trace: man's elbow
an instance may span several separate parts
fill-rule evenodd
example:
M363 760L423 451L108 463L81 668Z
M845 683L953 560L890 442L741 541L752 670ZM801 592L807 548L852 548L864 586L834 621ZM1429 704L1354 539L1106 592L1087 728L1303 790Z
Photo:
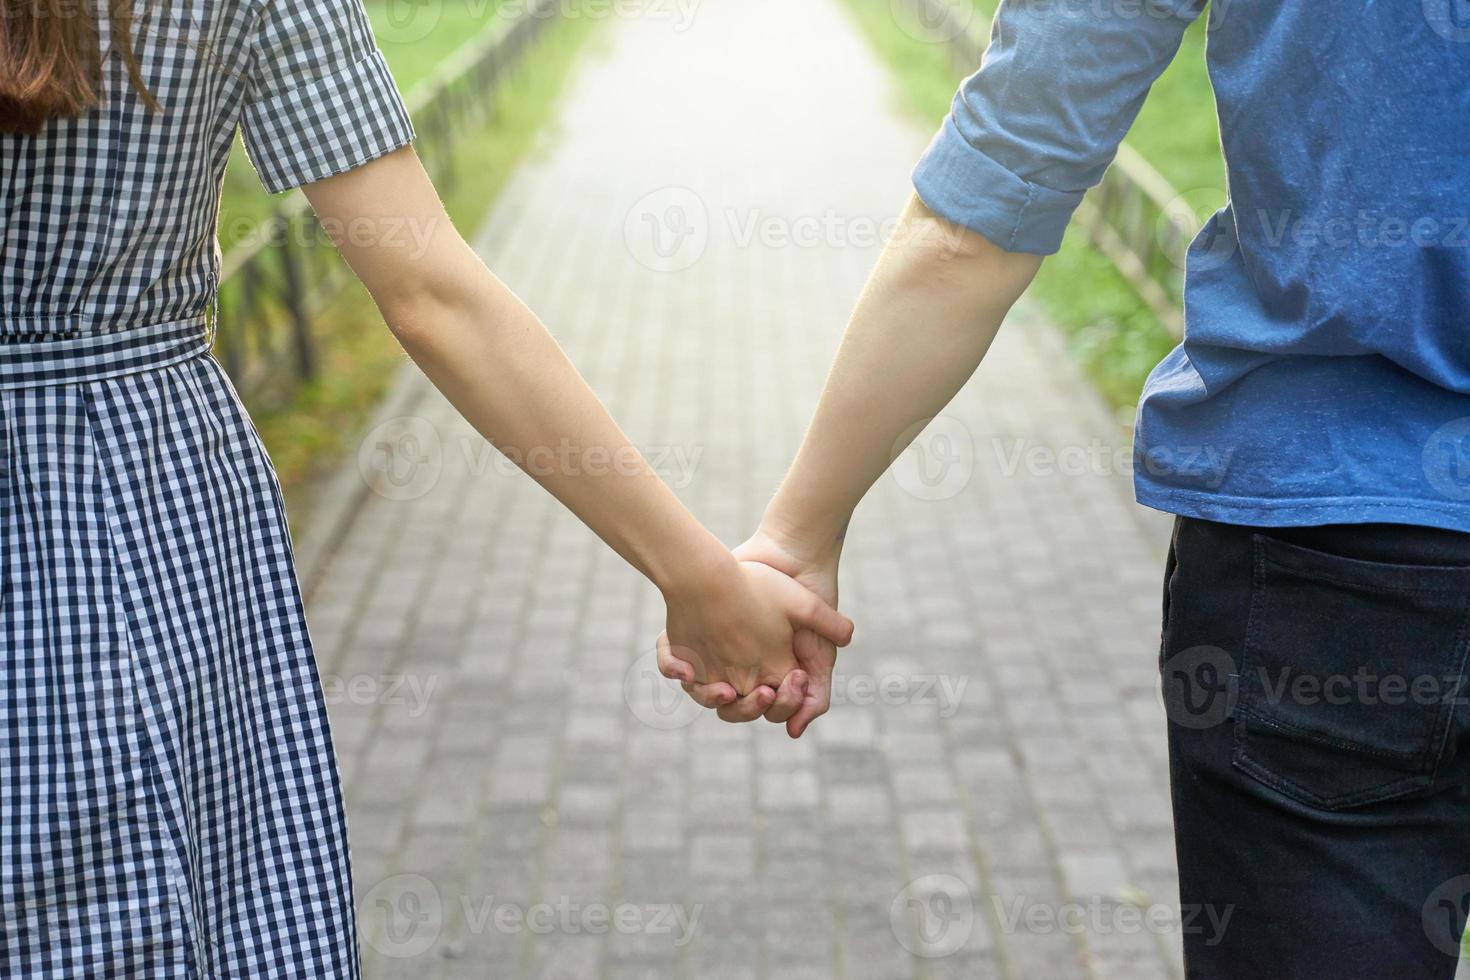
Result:
M941 216L929 208L918 196L914 195L901 223L902 242L924 260L937 263L958 262L963 263L995 257L1007 253L978 232Z
M1040 266L1043 257L1031 253L1007 251L973 230L945 219L929 209L916 196L905 217L900 251L891 273L899 288L910 290L916 295L945 296L954 301L978 307L1007 309L1031 282Z

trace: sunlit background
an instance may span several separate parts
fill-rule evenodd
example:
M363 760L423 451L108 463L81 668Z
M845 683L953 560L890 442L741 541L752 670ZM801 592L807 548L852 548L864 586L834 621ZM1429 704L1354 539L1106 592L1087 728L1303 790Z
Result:
M512 170L554 116L553 109L579 57L605 43L620 14L666 16L673 22L696 15L704 0L567 0L544 11L550 26L504 87L486 93L495 109L480 126L457 133L452 151L457 168L474 177L442 187L453 218L468 235L479 227ZM361 328L373 312L365 294L353 286L317 302L312 326L324 364L315 381L290 392L289 400L263 397L251 404L290 498L309 500L316 482L329 473L384 390L391 365L401 354L385 331ZM1095 228L1078 221L1058 256L1048 261L1032 292L1065 337L1069 352L1125 422L1148 371L1174 343L1177 324L1158 314L1095 241ZM983 48L995 2L984 0L837 0L848 18L892 75L894 104L920 128L936 127L947 111L959 79L972 68L966 43ZM1181 224L1199 226L1225 199L1223 167L1204 57L1207 18L1190 28L1177 59L1156 83L1127 141L1163 181L1149 189ZM379 41L402 91L415 106L429 102L458 66L452 61L504 25L501 7L514 19L540 7L523 0L366 0ZM226 176L221 215L223 250L259 234L281 202L263 193L238 144ZM1182 284L1182 269L1171 264L1157 278ZM1142 229L1155 236L1167 222L1157 218Z

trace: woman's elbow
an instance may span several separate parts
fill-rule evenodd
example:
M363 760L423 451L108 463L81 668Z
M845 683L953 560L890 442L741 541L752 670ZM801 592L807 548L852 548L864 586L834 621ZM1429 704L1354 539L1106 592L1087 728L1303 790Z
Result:
M443 325L460 317L475 304L474 270L460 268L452 261L418 260L406 263L395 274L367 284L375 302L390 329L406 347L412 342L422 342L429 339Z

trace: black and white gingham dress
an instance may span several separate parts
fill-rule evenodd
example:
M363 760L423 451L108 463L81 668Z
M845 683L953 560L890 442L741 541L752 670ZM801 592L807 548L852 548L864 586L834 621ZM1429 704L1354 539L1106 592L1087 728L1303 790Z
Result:
M335 978L359 975L341 792L274 475L251 424L207 348L206 323L218 267L215 231L221 173L238 127L266 186L275 191L350 169L411 140L411 126L356 0L139 0L138 51L163 112L151 115L129 91L119 58L106 61L104 103L82 120L54 121L36 138L0 134L0 772L0 976L33 978L139 977Z

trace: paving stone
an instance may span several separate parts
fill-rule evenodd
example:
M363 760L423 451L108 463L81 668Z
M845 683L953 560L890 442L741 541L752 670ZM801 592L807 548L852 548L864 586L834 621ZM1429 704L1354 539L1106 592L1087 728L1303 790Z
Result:
M746 834L698 834L692 842L690 863L691 871L702 878L724 878L747 879L753 874L755 861L755 844L753 836Z
M906 845L913 851L936 850L950 852L958 852L967 849L970 841L964 816L958 809L922 809L902 814L901 823Z
M880 826L891 823L893 811L887 790L883 786L869 785L836 785L827 790L827 802L828 820L835 827L867 827Z

